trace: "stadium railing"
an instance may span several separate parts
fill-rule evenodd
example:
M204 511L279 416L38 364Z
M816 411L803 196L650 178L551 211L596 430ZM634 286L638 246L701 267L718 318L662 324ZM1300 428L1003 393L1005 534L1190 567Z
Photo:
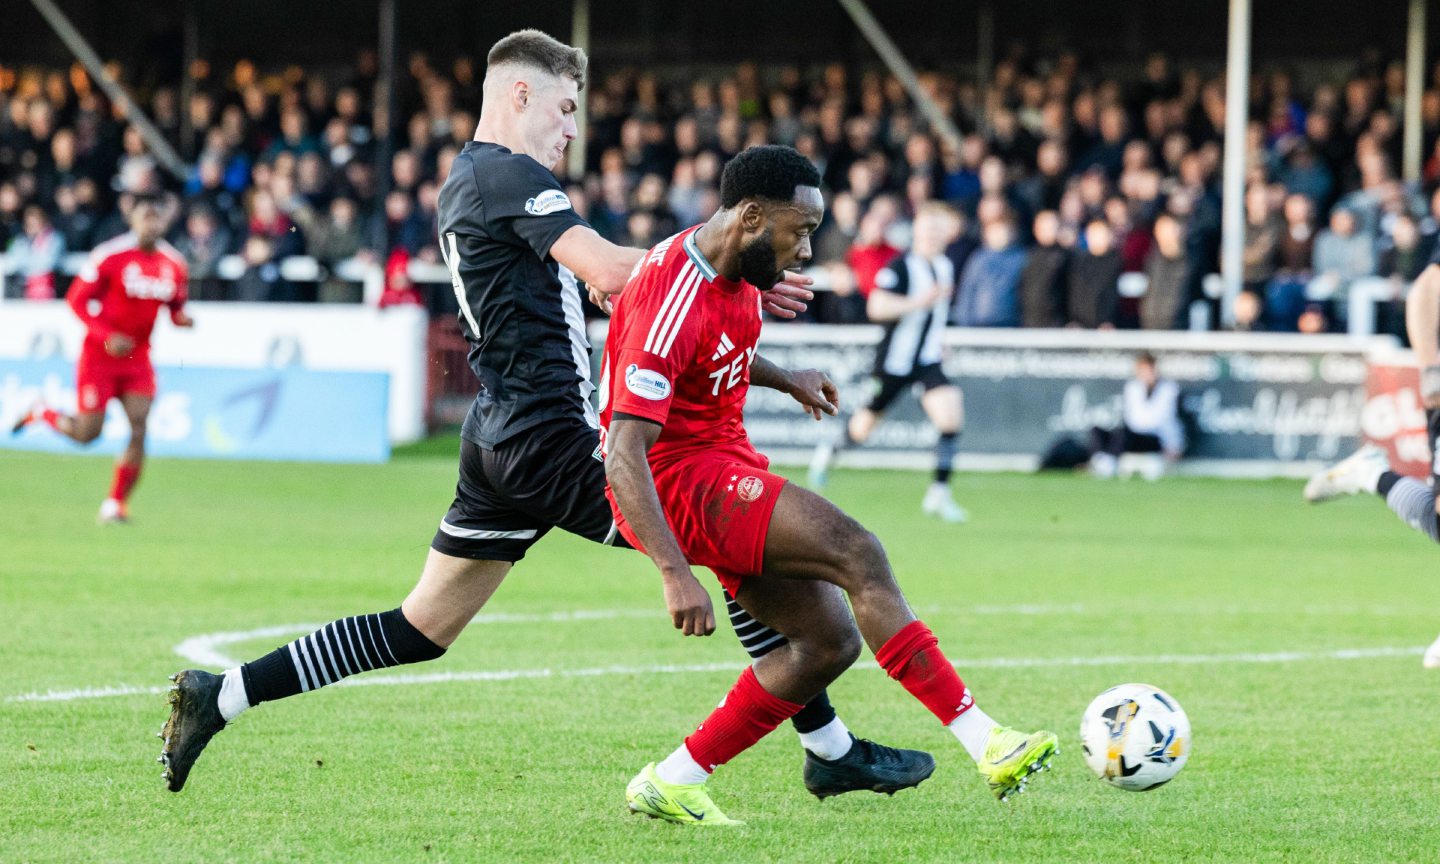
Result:
M289 256L278 260L281 277L290 283L318 283L331 278L361 286L360 303L376 306L384 289L384 270L378 263L357 258L344 259L328 267L310 256ZM1375 335L1378 304L1395 300L1404 289L1394 280L1376 276L1359 279L1350 284L1345 302L1347 313L1347 334L1359 337ZM1201 287L1207 300L1197 300L1191 304L1187 319L1190 331L1212 330L1215 301L1223 300L1223 282L1218 273L1204 277ZM412 260L407 268L410 279L417 284L435 286L450 285L449 271L441 264ZM1124 298L1139 299L1148 292L1148 277L1143 273L1126 273L1120 277L1118 292ZM224 282L235 282L245 273L246 265L240 255L227 255L217 262L215 277ZM71 253L63 259L59 273L72 279L84 266L87 254ZM815 281L813 288L818 291L832 291L831 279L823 266L806 271ZM1313 280L1306 289L1306 300L1323 301L1331 299L1322 280ZM8 261L0 254L0 283L9 277ZM0 302L5 302L4 292L0 292Z

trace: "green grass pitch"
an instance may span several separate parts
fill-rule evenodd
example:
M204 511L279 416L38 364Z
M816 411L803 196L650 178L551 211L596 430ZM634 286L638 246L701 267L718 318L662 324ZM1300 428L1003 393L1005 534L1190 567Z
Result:
M867 664L833 686L833 699L851 729L890 744L931 749L941 765L930 782L891 798L861 792L817 803L800 786L801 749L787 725L710 781L719 805L750 824L734 831L691 830L627 815L622 788L640 765L667 754L728 688L746 659L725 624L712 639L683 639L669 627L654 570L644 557L553 534L517 569L478 622L440 662L370 675L395 686L343 686L260 707L217 736L179 796L163 791L155 736L166 710L157 689L185 663L175 650L187 638L243 661L337 616L393 608L411 586L454 484L454 440L402 453L388 466L351 467L152 460L132 504L132 526L97 528L92 517L110 479L106 459L0 454L0 861L332 862L551 861L643 862L1174 861L1434 861L1440 849L1440 673L1422 671L1418 652L1440 629L1437 552L1372 498L1305 507L1297 482L1100 482L1077 476L960 475L955 484L973 522L952 528L918 518L922 474L840 471L830 494L884 540L909 596L987 710L1003 722L1062 734L1057 765L1008 806L991 800L958 744L895 684ZM1129 680L1155 684L1176 695L1193 719L1194 756L1175 782L1148 794L1120 793L1088 775L1075 737L1081 710L1100 689ZM41 701L16 697L104 688L123 694ZM281 635L244 635L294 625Z

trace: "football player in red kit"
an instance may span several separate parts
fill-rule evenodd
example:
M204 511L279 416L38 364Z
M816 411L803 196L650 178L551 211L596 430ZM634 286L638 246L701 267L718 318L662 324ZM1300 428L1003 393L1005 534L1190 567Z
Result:
M46 405L36 405L14 427L15 434L32 422L41 422L81 444L89 444L100 435L109 399L118 398L131 426L131 438L116 462L111 490L98 512L101 523L125 522L128 517L126 502L140 475L143 463L147 420L156 388L154 370L149 357L149 341L160 307L168 307L173 324L180 327L194 326L184 309L188 276L184 259L175 248L162 239L163 217L155 199L137 198L126 215L130 231L95 248L83 271L70 286L66 300L88 330L77 363L77 413L67 416Z
M751 383L787 392L816 417L837 412L835 387L821 372L787 372L757 356L760 291L771 287L785 269L804 264L824 210L817 170L792 147L764 146L747 149L727 165L721 179L721 210L709 221L657 246L639 265L615 306L602 367L602 443L617 528L633 546L647 553L661 570L668 611L686 634L706 635L716 627L709 597L691 571L692 564L709 567L743 608L784 635L789 643L755 661L715 709L667 759L647 765L627 786L627 803L632 811L677 822L702 825L735 824L711 802L704 785L709 774L769 733L852 664L866 642L882 667L959 738L994 795L1003 800L1022 790L1030 775L1045 768L1057 749L1051 732L1026 733L1000 726L979 708L926 625L915 617L897 583L878 539L828 501L773 474L747 437L741 412Z

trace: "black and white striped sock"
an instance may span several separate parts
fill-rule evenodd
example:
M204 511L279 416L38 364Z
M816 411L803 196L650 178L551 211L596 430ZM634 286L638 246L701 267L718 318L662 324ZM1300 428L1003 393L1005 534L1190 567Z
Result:
M398 609L340 619L241 667L246 696L251 706L323 687L360 672L436 659L445 653L445 649L434 643L411 624Z
M1428 536L1432 541L1440 543L1440 521L1437 517L1434 492L1425 484L1411 477L1397 476L1392 480L1389 472L1381 478L1381 491L1389 508L1412 528Z
M755 619L726 591L725 595L727 610L732 626L742 645L750 656L757 660L789 642L783 635ZM831 705L826 691L822 691L791 718L796 730L803 735L825 727L836 719L836 713Z

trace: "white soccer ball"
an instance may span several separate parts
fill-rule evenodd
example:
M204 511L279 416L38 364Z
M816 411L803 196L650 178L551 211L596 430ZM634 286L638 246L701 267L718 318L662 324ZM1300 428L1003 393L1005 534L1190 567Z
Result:
M1121 789L1139 791L1153 789L1173 779L1189 758L1192 746L1190 722L1186 713L1175 699L1160 689L1145 684L1129 683L1110 688L1095 698L1083 713L1080 726L1081 747L1088 766L1100 778Z

